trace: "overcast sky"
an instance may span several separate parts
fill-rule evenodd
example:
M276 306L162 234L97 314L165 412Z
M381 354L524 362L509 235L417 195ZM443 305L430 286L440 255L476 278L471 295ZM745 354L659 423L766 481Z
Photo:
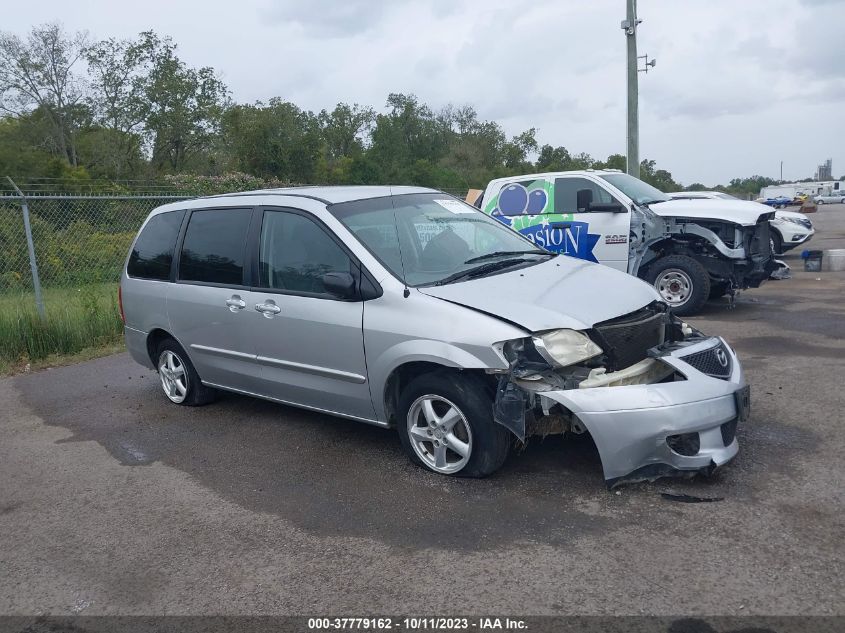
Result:
M329 108L341 100L383 108L388 92L413 92L435 108L448 103L474 105L481 118L498 120L510 135L536 126L539 141L600 157L625 152L625 38L619 24L625 15L625 0L307 0L147 0L139 3L114 0L0 0L1 29L25 34L33 24L59 19L69 31L87 29L94 38L130 37L147 28L173 37L187 63L216 67L239 103L281 97L307 109ZM732 177L759 174L778 178L781 159L786 180L812 176L819 162L832 157L835 178L845 173L845 0L639 0L639 52L658 59L655 70L640 74L641 157L653 158L682 182L725 183Z

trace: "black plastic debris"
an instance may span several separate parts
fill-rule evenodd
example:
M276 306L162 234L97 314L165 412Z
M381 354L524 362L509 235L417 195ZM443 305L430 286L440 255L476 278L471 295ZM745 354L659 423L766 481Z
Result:
M668 493L665 492L660 494L663 499L671 501L683 503L694 503L717 502L724 500L724 497L701 497L684 494Z
M525 426L526 394L506 377L500 377L493 408L494 421L504 426L513 432L521 441L525 441Z

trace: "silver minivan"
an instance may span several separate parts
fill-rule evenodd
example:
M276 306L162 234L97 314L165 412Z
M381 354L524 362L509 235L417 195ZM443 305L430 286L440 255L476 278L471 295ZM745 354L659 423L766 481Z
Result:
M721 337L708 337L673 316L650 285L614 269L543 250L489 216L451 196L423 187L310 187L246 192L173 203L152 211L134 240L121 281L120 295L127 347L135 360L159 373L164 394L175 404L198 405L211 402L222 389L396 429L411 460L437 473L478 477L493 473L504 463L512 447L536 435L589 433L597 446L607 484L710 471L737 454L736 427L749 413L749 392L736 354Z

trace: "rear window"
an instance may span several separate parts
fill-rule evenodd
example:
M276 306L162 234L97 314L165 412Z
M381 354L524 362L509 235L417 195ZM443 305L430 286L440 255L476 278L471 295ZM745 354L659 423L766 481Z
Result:
M179 210L155 215L147 222L137 239L131 253L127 267L127 273L130 277L157 280L168 280L176 242L185 211Z
M179 279L184 280L237 286L243 284L243 272L248 230L252 213L251 209L220 209L218 210L200 210L192 212L183 243L179 265Z

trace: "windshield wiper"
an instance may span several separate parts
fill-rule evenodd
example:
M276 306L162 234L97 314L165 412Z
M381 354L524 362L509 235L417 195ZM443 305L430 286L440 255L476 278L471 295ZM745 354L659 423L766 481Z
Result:
M445 285L461 279L470 278L480 276L519 264L528 261L524 258L513 258L509 259L492 262L454 273L436 282L435 286Z
M672 198L667 198L669 199L659 199L645 200L639 203L641 204L645 204L645 205L665 202L670 200Z
M533 250L517 251L498 251L471 258L465 261L464 264L474 263L509 255L525 255L530 254L537 255L554 256L557 254L537 249Z

